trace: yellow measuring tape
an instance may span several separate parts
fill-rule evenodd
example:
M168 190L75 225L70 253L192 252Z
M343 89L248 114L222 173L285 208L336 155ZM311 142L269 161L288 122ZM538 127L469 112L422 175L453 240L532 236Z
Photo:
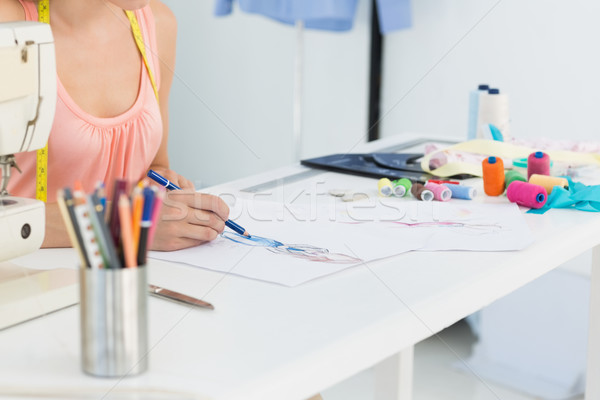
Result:
M36 151L36 199L46 202L47 200L47 176L48 154L48 143L44 147ZM50 20L49 9L49 0L40 0L38 3L38 21L49 24Z
M37 151L36 162L36 199L47 202L47 186L48 146L47 142L45 146ZM154 93L158 103L159 99L158 89L151 69L149 65L142 34L136 17L134 12L126 10L125 12L130 22L134 39L143 59L145 65L153 88ZM50 24L49 4L49 0L39 0L38 5L38 21Z
M159 98L158 89L151 69L149 65L147 56L146 55L145 46L139 25L136 17L134 12L128 10L124 10L130 22L135 42L142 56L145 65L157 100L158 102Z

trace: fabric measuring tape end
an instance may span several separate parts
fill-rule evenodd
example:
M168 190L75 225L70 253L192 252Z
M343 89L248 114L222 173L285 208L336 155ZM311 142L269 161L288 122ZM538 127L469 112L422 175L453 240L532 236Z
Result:
M40 149L36 152L36 199L47 203L47 172L48 156L47 152L48 148L47 142L44 147Z
M48 144L46 143L44 147L37 150L36 155L36 199L47 203L47 177L48 155ZM49 24L50 20L49 9L49 0L40 0L38 3L38 21L44 23Z
M134 12L129 10L124 10L130 22L131 27L134 39L142 57L147 70L157 101L159 101L159 97L158 90L154 76L150 67L146 53L145 44L142 35L140 27Z

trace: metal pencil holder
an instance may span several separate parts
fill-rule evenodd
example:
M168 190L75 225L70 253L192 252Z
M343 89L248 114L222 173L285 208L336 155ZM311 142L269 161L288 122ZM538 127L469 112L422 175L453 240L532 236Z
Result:
M147 283L146 266L133 268L98 269L80 268L80 301L81 325L82 365L84 372L98 377L121 377L143 373L148 369L148 355Z

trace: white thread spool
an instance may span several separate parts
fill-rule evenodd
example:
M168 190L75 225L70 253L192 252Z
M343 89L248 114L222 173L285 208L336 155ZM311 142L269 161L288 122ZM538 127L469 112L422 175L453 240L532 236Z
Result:
M481 94L487 94L490 85L480 84L477 89L470 92L469 95L469 104L468 127L468 131L467 136L468 140L474 140L477 136L478 125L479 109L479 98Z
M485 138L487 124L492 124L500 130L504 141L510 136L510 120L508 96L505 94L501 94L498 89L489 89L487 94L485 93L481 94L479 98L479 108L477 138Z

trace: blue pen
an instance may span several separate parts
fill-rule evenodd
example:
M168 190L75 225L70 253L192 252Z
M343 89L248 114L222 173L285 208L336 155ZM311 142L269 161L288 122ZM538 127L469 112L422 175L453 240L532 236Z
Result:
M147 176L156 182L163 186L168 190L181 190L181 188L174 184L170 182L170 181L159 174L152 170L148 170ZM225 225L237 233L244 236L251 237L244 228L234 222L230 220L226 220Z
M170 181L159 174L152 170L148 170L147 176L156 182L163 186L168 190L181 190L181 188L174 184L170 182Z
M154 204L154 191L148 187L143 189L143 206L142 219L140 223L140 232L137 259L137 265L142 266L146 265L146 258L148 247L152 244L148 243L149 231L152 225L151 217Z

